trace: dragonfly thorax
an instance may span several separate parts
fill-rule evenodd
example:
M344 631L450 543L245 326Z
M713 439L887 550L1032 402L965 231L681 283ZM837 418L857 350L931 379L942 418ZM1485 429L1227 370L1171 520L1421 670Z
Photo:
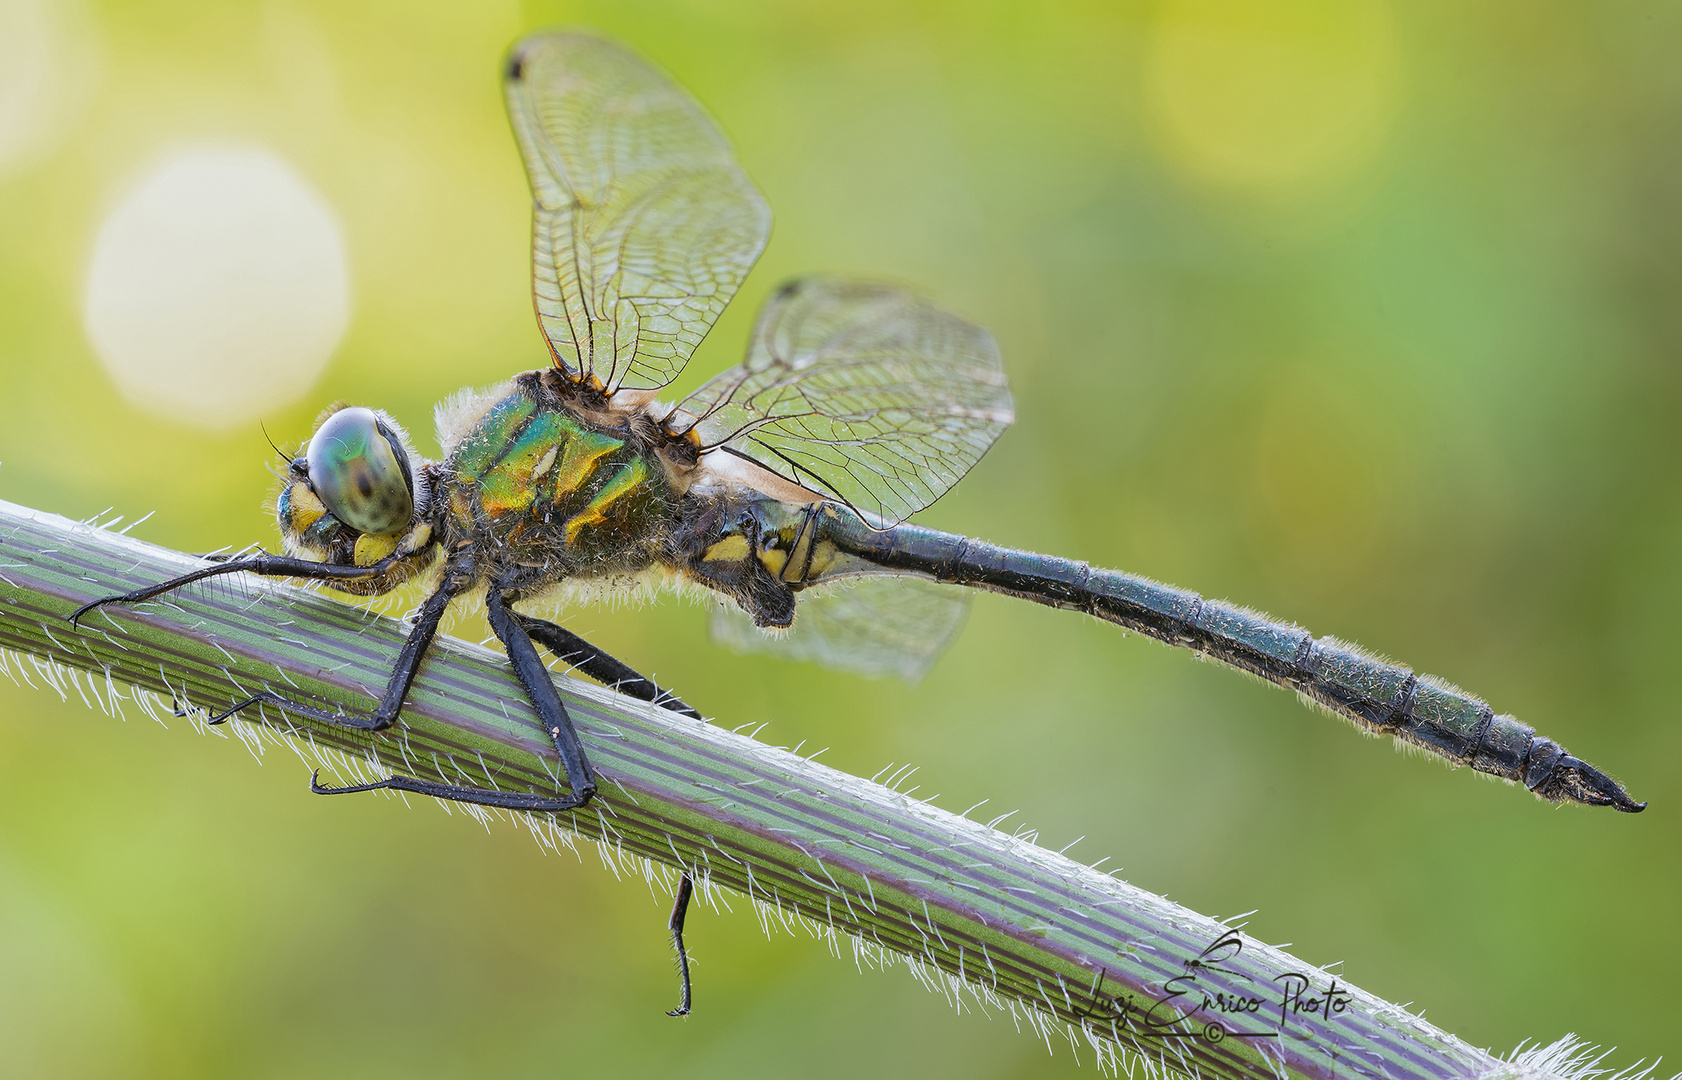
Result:
M440 525L443 542L450 551L469 544L483 576L514 584L523 592L568 577L641 572L655 561L673 520L672 481L662 453L664 437L641 407L614 409L602 394L577 393L551 372L528 372L456 409L453 429L443 433L447 457L440 470Z

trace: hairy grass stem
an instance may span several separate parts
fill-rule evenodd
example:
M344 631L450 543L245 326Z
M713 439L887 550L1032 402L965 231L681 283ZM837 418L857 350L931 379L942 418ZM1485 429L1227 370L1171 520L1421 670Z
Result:
M604 783L588 809L556 817L460 808L516 821L549 847L596 840L611 863L676 881L677 868L692 873L706 896L720 889L750 896L762 921L803 926L863 964L906 963L917 978L961 1008L1004 1011L1050 1044L1064 1040L1108 1071L1165 1071L1203 1077L1426 1078L1595 1074L1597 1063L1573 1041L1503 1061L1242 932L1030 842L712 723L700 723L564 676L559 688ZM164 722L179 714L201 727L204 715L267 687L303 701L365 710L383 683L405 633L403 624L306 589L244 576L214 578L141 605L100 609L73 627L64 616L91 599L156 582L195 567L197 560L111 530L0 502L0 661L5 673L116 716L132 708ZM558 766L500 652L440 637L412 690L400 726L375 737L290 716L273 707L248 711L229 726L255 747L287 745L340 782L363 782L396 771L420 778L545 793L558 789Z

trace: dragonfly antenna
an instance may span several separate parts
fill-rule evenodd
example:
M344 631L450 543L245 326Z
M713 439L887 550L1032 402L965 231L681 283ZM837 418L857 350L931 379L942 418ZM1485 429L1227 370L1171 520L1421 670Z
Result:
M274 450L281 460L283 465L289 465L291 460L287 454L277 445L269 434L266 429L266 425L260 420L259 425L266 439Z

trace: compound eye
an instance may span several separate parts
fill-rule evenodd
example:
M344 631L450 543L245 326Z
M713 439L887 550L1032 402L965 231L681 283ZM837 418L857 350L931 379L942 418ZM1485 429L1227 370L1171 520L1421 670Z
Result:
M322 423L311 440L306 455L310 484L321 501L337 519L359 532L376 535L398 534L412 522L414 503L406 456L399 442L370 409L355 407L336 411Z

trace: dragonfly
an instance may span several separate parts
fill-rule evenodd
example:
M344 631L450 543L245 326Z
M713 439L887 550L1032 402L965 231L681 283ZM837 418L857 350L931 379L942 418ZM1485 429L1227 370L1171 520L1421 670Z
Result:
M771 212L715 122L687 92L624 46L583 31L550 29L516 42L502 70L506 102L533 194L533 305L551 363L488 389L462 392L437 410L442 461L421 458L400 423L376 408L335 406L286 466L275 508L284 551L226 558L165 582L84 605L72 621L103 605L140 603L205 578L241 572L324 583L352 594L382 595L415 578L428 584L380 699L367 714L325 710L266 689L234 703L213 722L266 703L324 723L371 733L392 728L451 601L483 591L488 621L564 771L565 789L546 794L452 785L401 775L341 788L310 782L321 795L391 789L516 811L563 813L587 805L598 780L538 647L621 693L700 721L698 711L627 664L529 608L559 590L657 578L707 590L738 615L720 628L725 637L798 627L783 648L844 666L916 676L960 625L967 590L984 590L1088 614L1278 684L1357 725L1525 787L1543 799L1643 810L1613 778L1474 696L1335 639L1135 575L1014 549L907 523L966 475L1015 418L998 348L986 330L899 285L818 275L789 282L765 303L742 361L674 404L659 401L740 286L768 240ZM668 927L681 972L679 1016L692 1006L683 925L693 883L681 877Z

